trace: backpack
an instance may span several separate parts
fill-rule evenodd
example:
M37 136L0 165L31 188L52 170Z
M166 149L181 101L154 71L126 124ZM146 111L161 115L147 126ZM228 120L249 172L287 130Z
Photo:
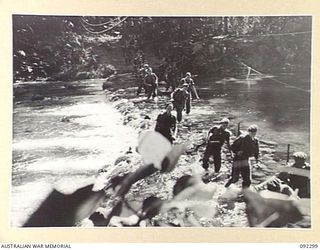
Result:
M184 93L184 91L180 89L178 89L174 92L173 97L174 102L181 103L185 100Z
M153 72L151 75L146 74L145 77L145 83L152 86L156 85L156 76Z
M231 145L231 149L233 153L238 153L240 150L244 136L245 135L239 135L233 142Z
M169 127L166 123L165 114L160 114L159 116L158 114L156 125L155 130L158 131L158 132L163 130Z

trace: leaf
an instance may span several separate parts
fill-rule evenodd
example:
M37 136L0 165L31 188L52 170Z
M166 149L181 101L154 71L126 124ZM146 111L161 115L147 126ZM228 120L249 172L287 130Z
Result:
M79 221L89 216L100 204L103 200L105 195L105 191L101 190L97 192L92 191L93 185L89 185L75 191L75 192L69 195L63 194L56 190L53 190L34 213L30 217L23 227L37 227L72 226Z
M216 208L216 204L212 203L213 201L213 196L217 190L217 185L214 183L204 184L199 176L193 176L187 179L189 184L184 184L180 183L181 185L186 186L183 190L179 192L171 201L163 205L162 212L166 212L173 209L177 209L183 212L187 209L189 209L195 212L197 216L202 217L207 217L212 218L217 212Z
M119 227L128 226L133 226L137 224L139 220L139 217L136 215L132 215L128 217L125 217L113 216L110 221L109 226Z
M33 70L34 69L30 66L27 66L27 70L30 74Z
M228 200L229 201L236 200L239 196L241 194L242 190L234 185L235 184L231 184L226 190L226 191L219 196L220 199Z
M164 172L169 172L173 170L178 161L180 156L185 152L187 148L186 145L182 144L176 144L178 145L174 145L171 150L167 153L163 160L161 164L161 171Z
M178 193L174 199L174 200L178 201L179 200L188 200L201 201L205 201L212 200L213 195L216 193L217 189L217 185L214 183L204 184L201 180L197 183L186 188L179 193Z
M81 44L78 38L75 39L75 40L78 45L81 46Z
M172 147L169 141L163 136L159 133L154 131L145 131L140 134L140 135L138 139L138 144L137 151L141 154L143 161L145 165L153 164L156 168L160 170L162 168L162 164L163 160L167 155L170 151Z
M293 201L293 202L297 207L302 214L302 215L307 216L311 216L311 203L310 199L301 199L297 200Z
M26 53L22 50L18 50L17 52L21 55L25 57L26 55Z
M90 220L93 222L94 226L106 226L106 220L104 216L101 212L95 212L89 217L89 221Z
M262 190L263 191L259 192L259 195L264 198L269 199L288 200L289 200L289 196L281 193L271 191L267 190Z
M294 203L294 202L288 200L270 199L266 199L248 189L244 190L244 196L246 204L246 208L248 220L251 227L283 227L289 223L293 223L298 221L302 219L302 214Z
M154 196L150 196L143 201L142 208L142 219L146 219L146 218L150 219L157 215L158 215L161 210L161 208L164 203L160 198Z
M195 202L192 204L190 204L188 208L192 210L198 217L203 217L212 218L216 216L217 212L217 208L216 204L205 204L202 202Z
M69 27L73 28L74 26L74 24L70 21L69 20L68 25Z

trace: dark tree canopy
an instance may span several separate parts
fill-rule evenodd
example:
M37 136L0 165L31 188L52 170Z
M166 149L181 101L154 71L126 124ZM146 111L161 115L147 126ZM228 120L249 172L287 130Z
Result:
M230 56L240 58L251 65L267 70L273 67L279 68L301 66L306 67L310 67L311 29L311 17L295 17L290 16L286 17L140 17L142 18L132 17L122 26L122 41L127 47L131 46L144 51L151 51L159 57L164 58L168 61L177 63L181 71L193 71L201 73L206 73L211 71L215 71L222 66L232 67L234 63Z
M90 72L85 77L101 77L101 66L97 62L94 47L99 46L104 42L97 42L101 36L108 35L115 38L117 42L111 46L120 46L127 61L132 61L139 52L147 55L146 60L150 57L154 57L158 67L167 67L172 64L181 72L191 71L196 74L220 73L222 68L232 71L239 67L238 60L265 72L273 71L305 69L310 68L311 58L311 17L305 16L255 16L249 17L245 16L207 17L99 17L89 16L85 17L73 16L29 16L13 15L13 57L14 79L29 79L46 78L70 80L78 77L80 72ZM105 76L113 72L104 68ZM106 47L112 45L104 41Z

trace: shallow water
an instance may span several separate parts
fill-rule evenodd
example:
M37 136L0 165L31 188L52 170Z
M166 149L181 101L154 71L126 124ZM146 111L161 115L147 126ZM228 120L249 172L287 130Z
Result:
M73 95L66 91L41 101L20 100L14 104L13 119L14 134L13 139L13 154L12 197L11 201L12 211L12 226L20 226L35 209L46 195L55 187L65 191L77 188L92 181L98 170L107 164L112 164L121 151L126 151L129 146L134 146L136 139L135 130L122 125L121 115L106 102L105 94L101 91L101 84L98 80L93 85L91 81L78 83L82 88L87 87L79 96L77 92ZM48 86L47 94L53 93L50 89L56 87Z
M309 154L310 150L310 94L306 91L310 89L310 81L308 77L289 74L284 74L279 77L254 75L250 76L247 80L245 76L230 77L223 79L211 78L197 79L198 84L199 94L204 101L204 105L208 105L212 111L225 111L227 117L231 117L232 125L236 127L240 121L241 130L245 130L252 123L259 125L259 130L257 136L265 140L273 141L278 143L276 155L282 159L286 157L287 148L287 144L290 144L290 148L291 156L294 151L303 151ZM289 84L294 88L276 81L280 81L284 83Z
M63 83L47 83L30 85L31 90L44 96L45 100L35 101L20 99L16 99L14 103L13 118L13 164L11 210L13 226L21 226L26 219L36 208L42 200L55 186L64 191L72 190L93 180L98 170L107 164L112 164L120 153L127 150L129 146L135 147L136 141L136 133L132 128L122 125L122 117L106 100L105 94L101 90L102 82L98 80L75 82L72 89L65 89ZM258 136L263 139L273 141L278 143L276 155L283 160L286 156L287 144L291 143L291 152L298 150L309 152L310 128L310 97L308 93L278 84L269 77L253 76L248 80L240 76L222 79L213 78L196 79L197 88L202 99L199 103L195 102L191 114L184 118L190 120L196 127L207 130L206 125L220 120L223 116L231 118L231 128L235 131L237 124L241 121L241 129L245 130L250 123L256 123L259 127ZM308 90L308 80L286 75L281 78Z

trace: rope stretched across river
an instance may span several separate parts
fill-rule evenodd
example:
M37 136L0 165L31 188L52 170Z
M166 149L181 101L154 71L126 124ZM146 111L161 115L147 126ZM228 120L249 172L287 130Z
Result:
M308 93L310 93L310 90L308 90L295 86L279 80L272 78L270 79L276 82L286 86L290 88L291 88ZM251 70L259 74L260 75L266 75L261 72L244 63L237 59L236 59L230 55L228 55L232 58L231 59L244 66L248 68L249 71L248 76L249 76Z
M310 34L313 32L311 31L303 31L299 32L293 32L283 33L279 33L259 34L249 35L243 34L245 35L239 35L235 37L260 37L277 36L286 36L305 34Z

